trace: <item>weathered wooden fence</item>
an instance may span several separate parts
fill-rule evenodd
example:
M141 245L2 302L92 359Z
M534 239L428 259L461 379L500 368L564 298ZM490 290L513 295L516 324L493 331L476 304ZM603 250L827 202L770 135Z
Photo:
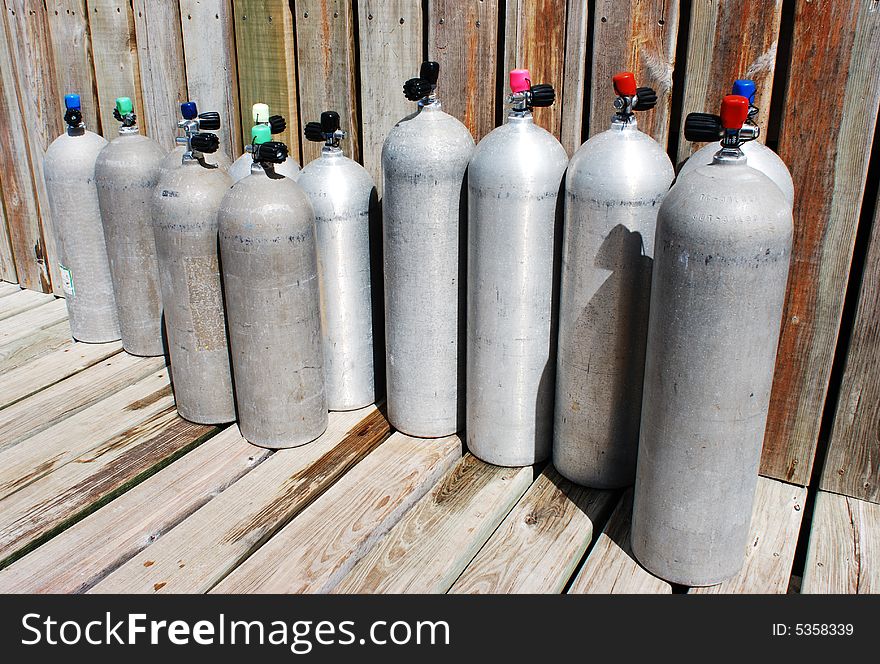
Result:
M42 157L52 139L62 131L61 95L74 90L83 95L86 123L111 139L116 132L111 110L115 96L132 96L144 130L169 148L173 145L178 102L190 98L223 115L222 147L234 158L249 133L251 104L260 100L288 118L289 129L282 137L301 161L313 160L319 149L300 140L301 127L328 107L339 111L350 136L344 148L380 181L380 147L390 127L412 109L399 90L425 57L441 62L440 94L447 110L463 120L478 140L501 121L506 70L518 65L530 68L535 79L556 85L558 104L536 112L537 121L558 136L569 152L607 125L611 112L610 74L632 68L641 83L656 87L660 103L640 122L679 162L695 149L681 135L681 119L688 111L714 110L735 76L756 79L764 135L790 166L795 182L795 244L762 473L805 486L811 478L825 410L832 415L822 487L880 503L880 363L876 360L880 346L880 224L860 236L870 239L863 276L850 274L859 224L872 224L873 196L863 202L880 99L880 0L633 0L358 0L4 0L0 40L0 179L3 203L0 230L0 278L37 290L60 291L55 246L42 172ZM853 327L840 328L849 285L849 298L857 303ZM843 366L841 386L830 384L836 351ZM852 341L845 357L838 335ZM826 404L830 385L837 404Z

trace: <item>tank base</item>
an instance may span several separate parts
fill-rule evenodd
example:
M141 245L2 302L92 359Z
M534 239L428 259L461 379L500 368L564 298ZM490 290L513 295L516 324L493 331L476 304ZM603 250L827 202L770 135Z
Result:
M628 488L634 484L635 478L635 471L633 470L632 477L625 479L617 477L615 478L601 478L594 475L581 474L570 472L563 466L558 465L554 462L553 464L558 473L567 480L575 484L592 489L603 490L612 490Z
M215 416L207 415L197 415L186 412L185 409L180 409L178 406L178 413L181 418L189 422L202 425L213 425L228 424L236 421L235 414L223 414Z

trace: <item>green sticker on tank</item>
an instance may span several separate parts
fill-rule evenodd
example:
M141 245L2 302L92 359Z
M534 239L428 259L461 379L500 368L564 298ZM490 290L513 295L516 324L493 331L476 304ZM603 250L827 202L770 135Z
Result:
M63 265L59 264L62 281L62 287L65 294L69 296L75 296L75 289L71 271Z

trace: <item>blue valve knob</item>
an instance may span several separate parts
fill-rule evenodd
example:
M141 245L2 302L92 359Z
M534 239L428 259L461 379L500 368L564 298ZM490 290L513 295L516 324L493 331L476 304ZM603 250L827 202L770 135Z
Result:
M198 114L196 102L188 101L181 103L180 108L181 113L184 119L189 120L195 119Z
M79 94L66 94L64 97L65 108L69 110L81 110L81 102Z
M738 79L734 81L731 94L744 97L749 101L749 104L754 104L756 91L756 86L753 80L747 79Z

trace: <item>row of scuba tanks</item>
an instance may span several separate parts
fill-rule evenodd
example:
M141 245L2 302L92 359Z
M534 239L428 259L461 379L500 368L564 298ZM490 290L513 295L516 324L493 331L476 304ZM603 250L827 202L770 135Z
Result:
M755 139L754 83L739 80L717 114L689 114L685 138L713 142L690 158L677 178L663 148L637 128L636 113L653 108L657 95L626 71L612 78L617 97L610 129L584 143L570 161L557 139L534 123L531 109L555 103L551 85L533 85L527 70L511 71L508 120L476 144L463 124L443 111L436 94L439 66L425 61L419 77L405 82L404 94L418 109L391 129L383 148L382 246L388 419L397 430L426 439L465 431L468 450L486 462L506 466L532 465L550 457L562 476L596 489L636 485L631 545L641 563L661 578L688 585L712 585L736 573L742 564L768 407L791 245L792 178L779 158ZM170 356L176 404L182 417L202 424L238 421L243 437L260 446L289 447L315 440L327 427L327 411L357 409L375 401L371 287L370 220L377 206L374 182L363 168L341 154L339 116L329 111L305 128L306 139L325 142L322 155L301 170L274 135L284 130L284 119L255 104L251 145L232 165L217 152L219 116L182 103L179 147L168 154L138 131L130 99L116 100L121 135L110 143L83 128L78 96L67 95L67 131L48 148L45 171L56 228L73 337L86 343L119 339L130 354Z

